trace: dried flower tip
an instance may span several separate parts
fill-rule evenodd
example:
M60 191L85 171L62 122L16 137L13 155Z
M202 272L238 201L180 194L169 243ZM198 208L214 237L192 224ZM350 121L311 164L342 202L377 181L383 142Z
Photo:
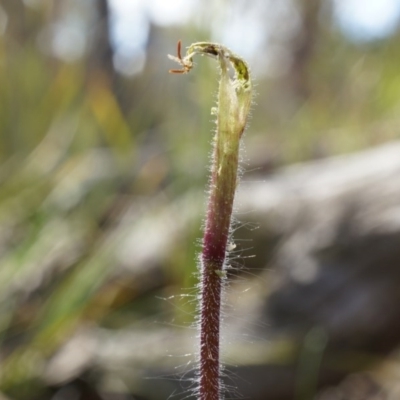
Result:
M183 74L187 73L192 69L193 65L192 59L187 57L183 58L182 59L181 52L181 40L179 40L177 44L177 56L173 56L168 54L168 57L182 66L182 69L171 69L170 68L169 73Z

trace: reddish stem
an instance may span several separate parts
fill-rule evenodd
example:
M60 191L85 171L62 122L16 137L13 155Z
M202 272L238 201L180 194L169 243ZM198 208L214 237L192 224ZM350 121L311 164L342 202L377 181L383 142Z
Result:
M220 376L220 362L219 358L220 340L221 301L223 285L223 274L219 273L223 271L230 226L233 203L236 186L238 158L238 152L233 152L227 162L219 165L218 158L218 149L216 145L214 152L213 168L211 180L211 191L208 203L207 218L203 241L201 281L201 296L200 369L200 383L199 388L200 400L219 400L221 391Z

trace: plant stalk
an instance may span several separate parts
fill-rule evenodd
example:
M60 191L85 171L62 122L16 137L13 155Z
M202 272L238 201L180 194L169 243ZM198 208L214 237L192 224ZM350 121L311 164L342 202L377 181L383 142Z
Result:
M220 360L220 338L221 302L224 283L226 276L226 261L228 243L230 239L231 219L234 199L238 178L239 154L240 140L244 131L251 103L252 94L249 70L246 63L224 46L217 44L205 42L194 43L188 49L186 56L182 58L180 52L180 42L178 42L178 57L169 56L182 66L182 70L171 70L172 73L187 73L193 68L192 57L197 54L210 56L219 60L220 76L218 96L218 107L214 112L217 116L217 129L215 134L210 183L210 193L208 201L201 259L201 293L200 316L200 351L199 384L198 392L200 400L217 400L221 399ZM233 67L235 75L232 79L229 74L229 64Z

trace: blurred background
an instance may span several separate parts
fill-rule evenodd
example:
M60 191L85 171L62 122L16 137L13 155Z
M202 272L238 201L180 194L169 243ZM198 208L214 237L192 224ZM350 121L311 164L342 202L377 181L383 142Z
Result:
M400 370L395 355L398 339L399 245L398 189L379 190L378 184L397 182L400 154L398 147L400 99L400 2L396 0L185 0L0 0L0 399L136 399L149 400L190 398L195 364L197 257L199 251L213 122L210 110L216 101L217 77L215 62L200 58L190 75L168 75L168 68L177 68L166 56L175 53L177 40L182 39L184 48L197 40L221 42L247 60L254 75L256 94L249 128L244 138L243 180L236 226L237 247L233 255L226 309L224 342L227 386L233 397L255 399L398 399ZM345 225L355 216L365 222L388 206L381 198L373 197L372 208L361 208L369 197L383 194L396 211L379 224ZM331 287L330 307L320 308L317 294L299 311L299 302L317 286L322 294L333 282L349 291ZM349 206L325 221L334 200L356 186ZM344 348L360 352L344 361L323 361L331 342L335 353ZM333 267L335 274L317 275L302 256ZM325 237L323 256L314 260L314 242ZM350 320L355 322L364 321L349 336L341 331ZM392 288L370 289L385 274ZM301 193L308 215L296 201L285 206L284 202ZM375 271L360 289L354 289L366 270ZM322 186L325 191L319 207L314 205L314 196ZM382 270L382 253L389 256L390 272ZM360 268L353 274L348 273L360 258ZM350 303L352 311L344 319L343 312ZM390 311L380 326L376 319ZM246 190L254 203L246 204ZM378 324L380 329L362 336ZM369 292L377 295L366 302ZM299 212L292 218L293 206Z

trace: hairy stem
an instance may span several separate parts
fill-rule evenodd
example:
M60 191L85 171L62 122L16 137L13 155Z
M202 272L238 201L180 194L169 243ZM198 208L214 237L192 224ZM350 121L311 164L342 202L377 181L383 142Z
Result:
M199 400L217 400L221 399L220 366L220 338L221 300L224 280L226 275L225 262L230 234L231 220L234 198L238 179L239 149L240 140L244 130L251 102L252 94L249 70L246 63L224 46L217 44L205 42L194 43L189 47L184 59L180 56L180 41L178 47L178 57L169 56L182 66L182 70L171 70L172 73L187 73L193 68L192 60L194 55L198 54L210 56L219 60L220 76L218 96L218 108L215 112L217 116L217 129L215 133L209 196L201 259L200 354L199 381ZM229 76L229 66L233 67L234 79Z

